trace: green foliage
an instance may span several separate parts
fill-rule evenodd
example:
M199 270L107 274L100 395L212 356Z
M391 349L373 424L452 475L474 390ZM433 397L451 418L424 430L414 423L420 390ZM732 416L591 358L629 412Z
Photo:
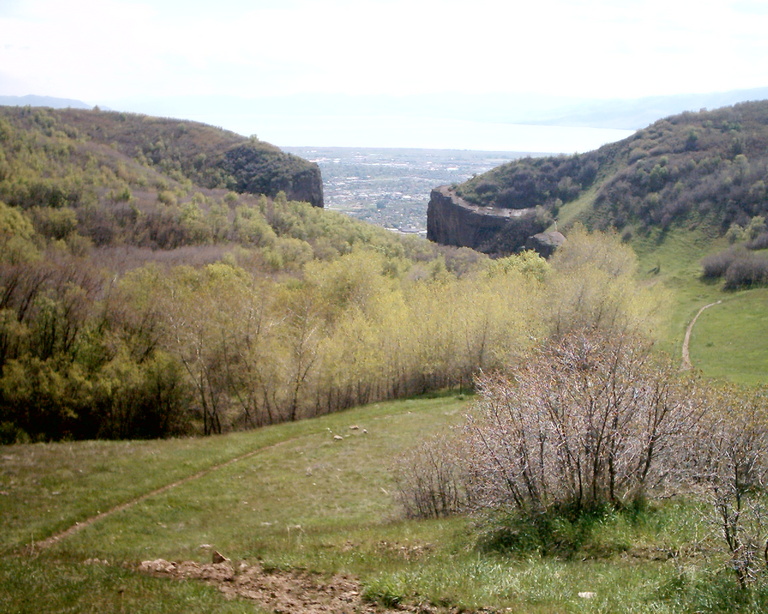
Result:
M565 278L587 279L587 262L560 274L532 252L496 261L469 250L439 247L413 237L403 237L294 199L311 166L268 145L195 124L99 112L2 110L6 173L0 181L0 219L5 260L0 269L0 400L3 421L15 424L34 439L169 436L185 433L214 433L309 417L363 403L454 387L467 388L478 371L500 367L549 329L556 306L563 314L570 295L562 290ZM606 293L582 306L585 312L600 306L624 313L628 304ZM12 383L27 376L45 381L44 396ZM25 411L53 417L36 426ZM626 273L619 295L628 296L631 284ZM231 188L264 192L258 196L233 192Z
M478 547L483 551L523 557L533 554L566 558L607 557L631 550L632 544L625 532L617 529L623 525L635 526L646 521L644 515L652 513L643 509L642 504L628 509L618 510L605 506L586 510L566 507L549 509L542 513L530 514L515 512L491 514L479 521Z
M575 199L596 181L599 165L604 160L602 155L589 154L583 155L536 158L523 158L496 168L481 175L475 177L457 187L457 194L472 203L492 207L519 209L541 206L550 211Z
M688 112L661 120L625 140L582 155L520 159L471 179L457 187L457 194L474 204L517 209L540 207L557 218L560 208L579 201L579 219L593 229L624 228L643 234L654 228L668 228L700 224L715 228L720 235L731 229L731 239L753 219L768 214L765 180L768 144L768 101L744 103L714 111Z

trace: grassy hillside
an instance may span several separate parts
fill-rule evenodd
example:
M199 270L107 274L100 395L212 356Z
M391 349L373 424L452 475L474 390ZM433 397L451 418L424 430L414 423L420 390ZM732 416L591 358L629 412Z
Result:
M307 569L324 575L341 572L360 579L359 591L381 606L422 602L435 613L440 605L474 611L543 612L599 612L603 611L682 612L710 598L709 611L717 611L717 598L702 587L716 558L709 551L707 564L693 551L683 554L694 542L706 550L708 530L684 504L671 503L636 517L606 516L599 532L586 539L578 556L561 558L529 553L504 557L485 545L467 518L435 521L403 520L393 497L395 489L389 469L397 453L460 419L467 401L447 397L379 404L318 419L202 440L36 444L1 448L2 477L0 515L3 525L0 583L4 612L100 612L254 611L248 600L229 601L216 589L197 581L178 581L152 577L138 571L140 561L159 559L209 562L213 548L235 561L272 569ZM34 542L143 494L245 454L252 454L102 518L46 548L32 548L33 556L20 554ZM579 597L578 592L595 593L592 598Z
M456 189L464 198L481 205L516 207L542 206L558 219L558 229L566 233L577 221L591 228L617 231L640 257L640 272L647 283L663 287L671 293L669 327L660 333L663 348L679 355L687 325L701 306L724 299L723 306L706 314L691 341L693 364L708 375L753 383L760 381L759 356L768 355L768 344L762 335L750 334L742 316L748 310L758 326L768 326L768 310L760 309L761 301L748 290L768 282L768 264L759 249L765 246L764 220L768 210L765 183L768 172L768 101L737 104L733 107L678 115L659 121L627 139L582 155L551 158L533 158L512 162L469 180ZM724 262L722 272L705 279L702 260L716 256ZM710 320L721 334L741 341L725 344L706 337ZM727 251L734 241L741 251Z

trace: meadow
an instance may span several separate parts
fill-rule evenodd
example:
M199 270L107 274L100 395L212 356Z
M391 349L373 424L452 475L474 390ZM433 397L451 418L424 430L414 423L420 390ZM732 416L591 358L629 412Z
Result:
M460 421L472 399L449 393L439 396L376 404L310 420L208 438L137 442L68 442L7 446L0 450L2 473L0 516L3 525L0 570L0 603L4 612L261 612L257 603L243 599L228 600L218 589L196 580L175 580L153 577L137 570L143 560L209 562L213 548L235 562L257 562L267 569L303 569L322 574L345 573L355 578L365 599L380 609L422 604L423 611L570 612L639 612L716 611L737 592L733 582L721 569L712 529L693 505L676 499L629 514L613 512L553 529L554 540L522 539L512 553L482 519L465 517L421 521L405 519L397 503L391 469L395 456L430 435ZM41 541L80 522L83 528L45 546ZM87 524L87 518L131 501L128 507ZM154 496L140 497L174 481L179 484Z

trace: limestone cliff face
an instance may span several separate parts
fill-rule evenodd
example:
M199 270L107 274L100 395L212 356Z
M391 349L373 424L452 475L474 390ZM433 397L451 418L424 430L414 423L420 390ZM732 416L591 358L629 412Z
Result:
M451 186L442 186L432 190L427 215L427 238L440 244L467 247L489 254L510 254L524 247L529 237L544 230L545 223L537 218L536 209L504 209L474 205L457 196Z
M262 194L273 197L283 190L289 200L306 201L316 207L324 207L322 177L318 165L297 156L274 149L267 149L249 144L244 144L227 150L221 167L235 180L235 189L239 192Z

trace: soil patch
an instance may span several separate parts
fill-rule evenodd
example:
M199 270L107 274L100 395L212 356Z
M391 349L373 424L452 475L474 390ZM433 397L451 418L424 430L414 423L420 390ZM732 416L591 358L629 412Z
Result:
M255 601L260 607L276 614L390 614L408 612L423 614L452 614L460 611L456 609L446 609L424 604L399 605L388 609L364 600L359 582L353 578L338 574L329 577L301 570L269 570L258 564L241 563L235 566L229 561L207 564L188 561L182 562L171 562L161 559L141 562L138 570L158 577L199 580L215 586L229 599L241 598Z

